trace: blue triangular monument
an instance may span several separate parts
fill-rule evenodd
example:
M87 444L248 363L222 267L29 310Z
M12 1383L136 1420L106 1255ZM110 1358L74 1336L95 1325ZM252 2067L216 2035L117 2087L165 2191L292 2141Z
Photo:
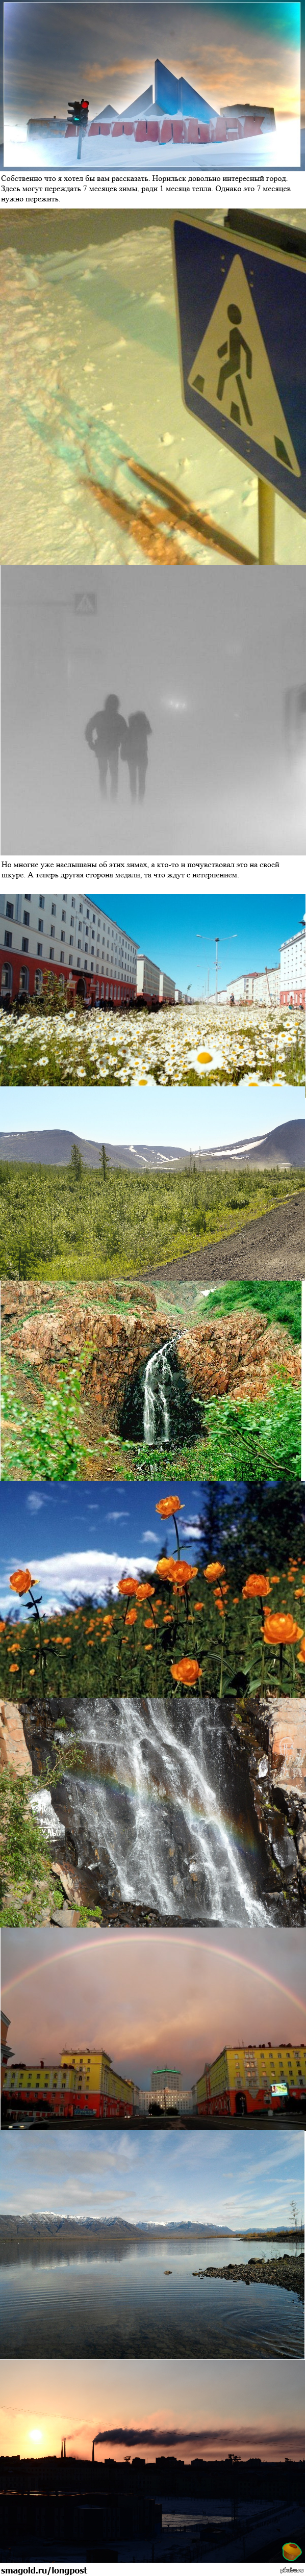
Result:
M218 110L211 106L203 96L181 75L177 78L160 59L156 58L154 68L154 104L171 115L178 113L184 114L197 115L207 121L216 117Z

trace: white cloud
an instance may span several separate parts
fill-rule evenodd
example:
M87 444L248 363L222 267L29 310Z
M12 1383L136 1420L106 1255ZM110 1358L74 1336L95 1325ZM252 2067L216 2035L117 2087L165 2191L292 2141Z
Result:
M137 1577L140 1568L151 1573L155 1570L152 1560L140 1552L138 1558L92 1549L84 1551L71 1552L49 1558L36 1559L36 1580L43 1589L45 1615L58 1608L59 1603L68 1599L73 1603L81 1596L93 1595L103 1598L108 1590L115 1594L122 1575L126 1573ZM3 1612L15 1606L14 1597L7 1588L7 1574L1 1590L1 1605ZM22 1618L25 1611L25 1600L21 1605Z

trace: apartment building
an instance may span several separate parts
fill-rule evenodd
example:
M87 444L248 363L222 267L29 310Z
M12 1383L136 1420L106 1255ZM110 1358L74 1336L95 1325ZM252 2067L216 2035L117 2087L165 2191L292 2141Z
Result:
M0 895L0 971L2 1000L41 995L44 977L49 970L58 978L61 989L67 984L71 987L71 1001L77 997L119 1007L134 1002L136 994L137 944L87 896L69 894L59 887L54 893L30 891L21 894L13 889L10 897L3 890Z
M271 2042L255 2046L251 2044L224 2049L212 2064L208 2064L193 2088L194 2108L201 2117L215 2119L217 2113L222 2117L254 2115L267 2110L273 2114L285 2103L302 2107L306 2101L306 2046L287 2043L274 2047Z
M18 2122L28 2120L33 2124L47 2123L56 2118L76 2121L79 2116L91 2121L108 2119L113 2120L131 2118L134 2107L138 2107L138 2090L133 2081L115 2073L109 2055L101 2049L93 2050L89 2048L83 2051L63 2050L59 2064L51 2066L39 2065L29 2067L15 2064L5 2072L3 2088L3 2116Z
M232 978L218 993L218 1004L229 1004L233 995L234 1004L250 1005L292 1005L305 1008L305 924L302 920L295 934L280 945L280 962L274 966L265 967L262 971L253 971Z
M305 1008L305 927L302 922L297 931L289 941L281 943L280 954L280 999L281 1003L293 1004Z

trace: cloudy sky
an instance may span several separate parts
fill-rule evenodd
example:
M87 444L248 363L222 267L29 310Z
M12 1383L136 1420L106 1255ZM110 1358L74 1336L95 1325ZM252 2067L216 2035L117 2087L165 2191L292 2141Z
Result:
M25 125L31 114L64 115L70 95L89 95L90 114L107 104L127 107L132 98L152 81L154 59L158 54L177 75L183 71L212 107L218 108L239 98L274 105L275 114L298 114L300 12L297 0L225 0L198 0L198 5L158 5L158 1L115 4L111 10L97 0L55 0L5 0L5 94L7 127Z
M146 1569L154 1568L163 1542L174 1536L172 1518L165 1525L156 1512L158 1501L172 1490L166 1483L132 1484L92 1485L88 1482L71 1484L33 1483L0 1486L0 1595L2 1614L9 1608L15 1614L17 1597L10 1590L10 1575L21 1565L38 1581L45 1612L64 1601L72 1602L87 1594L103 1598L108 1587L115 1591L122 1572L137 1573L139 1565ZM180 1520L185 1552L192 1553L203 1493L202 1485L180 1483L181 1514ZM24 1599L19 1606L24 1617Z
M238 1088L217 1086L203 1096L196 1091L192 1095L192 1131L191 1120L190 1091L175 1087L167 1092L167 1103L162 1090L146 1090L144 1098L138 1085L120 1089L108 1088L102 1104L99 1090L83 1086L82 1091L67 1086L64 1091L45 1085L40 1089L20 1086L15 1094L4 1086L1 1090L0 1131L10 1134L49 1128L71 1130L81 1138L97 1143L146 1144L195 1150L226 1146L233 1141L258 1138L288 1120L304 1117L304 1094L295 1087L258 1084L255 1090L251 1083L243 1082Z
M134 2223L200 2222L236 2230L257 2226L261 2229L292 2225L291 2197L297 2198L298 2212L302 2213L304 2189L304 2138L291 2131L280 2135L259 2132L201 2135L180 2131L176 2134L139 2132L105 2135L63 2134L8 2131L1 2142L0 2209L21 2215L50 2213L78 2217L120 2216Z
M182 2360L100 2361L62 2360L5 2361L0 2364L0 2451L32 2457L60 2451L64 2426L67 2450L91 2457L94 2428L105 2429L105 2451L119 2457L122 2450L144 2448L146 2456L171 2447L187 2458L200 2452L217 2458L238 2447L242 2456L302 2457L304 2448L304 2363L293 2358L289 2362L272 2359L243 2362L232 2360L188 2361ZM121 2443L114 2438L121 2429Z
M117 2071L132 2076L142 2087L150 2084L152 2066L168 2063L179 2066L186 2084L202 2071L206 2059L215 2057L227 2037L234 2044L246 2038L258 2043L266 2035L277 2045L288 2032L293 2043L305 2039L305 1944L302 1930L280 1933L271 1925L268 1929L247 1931L186 1930L87 1929L77 1938L59 1930L1 1931L1 2002L10 2020L9 2041L14 2058L36 2064L43 2056L45 2064L57 2062L63 2048L103 2044Z

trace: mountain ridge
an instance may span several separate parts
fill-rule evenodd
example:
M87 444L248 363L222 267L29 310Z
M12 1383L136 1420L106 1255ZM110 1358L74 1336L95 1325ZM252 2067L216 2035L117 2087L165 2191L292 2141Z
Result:
M192 1151L179 1147L115 1144L105 1140L105 1151L109 1166L137 1171L174 1169L187 1166L193 1158L200 1168L221 1163L248 1164L262 1168L304 1168L305 1154L304 1120L297 1118L277 1125L274 1129L260 1132L255 1139L241 1137L231 1144ZM69 1166L73 1144L79 1149L84 1167L99 1169L102 1145L64 1128L49 1129L0 1132L0 1162L32 1163L56 1166Z

